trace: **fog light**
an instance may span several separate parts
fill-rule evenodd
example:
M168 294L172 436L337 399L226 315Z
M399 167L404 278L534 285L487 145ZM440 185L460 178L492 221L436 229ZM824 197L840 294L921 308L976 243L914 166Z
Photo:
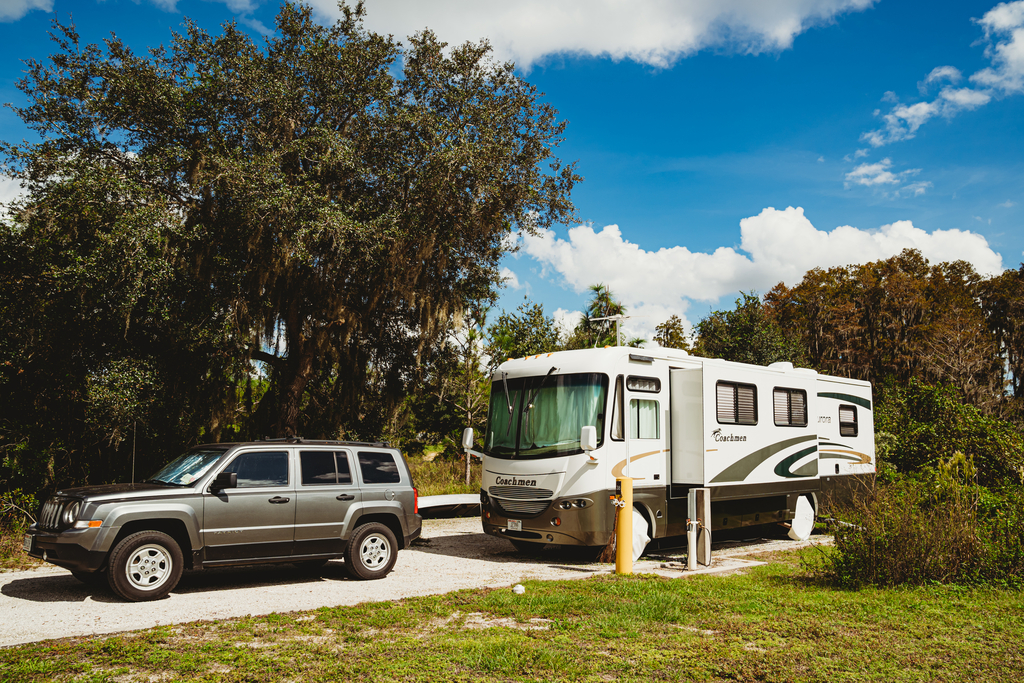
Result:
M561 522L560 518L556 517L551 520L551 524L554 526L560 526Z
M549 542L553 542L554 540L554 538L552 534L547 534L546 539Z

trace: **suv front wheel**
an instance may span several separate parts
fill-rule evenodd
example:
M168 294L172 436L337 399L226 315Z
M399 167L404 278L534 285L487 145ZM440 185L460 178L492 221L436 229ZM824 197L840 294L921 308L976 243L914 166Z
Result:
M384 578L392 570L397 558L397 543L394 534L386 525L376 522L371 522L358 527L349 542L345 552L345 561L347 570L355 579L369 580Z
M129 601L147 601L159 599L165 596L177 585L183 569L182 553L176 541L166 534L156 531L143 531L128 536L118 543L111 554L107 574L110 587L116 594Z

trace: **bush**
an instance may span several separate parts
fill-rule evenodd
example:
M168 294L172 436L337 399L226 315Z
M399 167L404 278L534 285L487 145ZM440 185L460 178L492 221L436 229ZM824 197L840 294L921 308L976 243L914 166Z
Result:
M835 547L818 570L829 580L846 588L868 584L879 586L918 585L934 582L949 584L993 583L1007 585L1024 585L1024 497L1018 487L992 491L975 484L977 473L972 459L958 451L953 457L925 470L915 478L904 477L888 484L880 484L865 498L841 515L846 520L833 523Z

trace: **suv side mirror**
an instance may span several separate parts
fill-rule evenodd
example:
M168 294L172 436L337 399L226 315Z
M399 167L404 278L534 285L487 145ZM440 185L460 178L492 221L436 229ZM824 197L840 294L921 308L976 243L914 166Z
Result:
M210 487L211 491L218 491L237 487L237 472L220 472L215 478Z
M464 450L469 450L473 448L474 442L474 431L472 427L468 427L464 429L462 437L462 446Z
M596 461L596 458L590 453L597 448L597 437L596 428L593 426L584 426L581 431L580 441L582 450L589 455L592 461Z

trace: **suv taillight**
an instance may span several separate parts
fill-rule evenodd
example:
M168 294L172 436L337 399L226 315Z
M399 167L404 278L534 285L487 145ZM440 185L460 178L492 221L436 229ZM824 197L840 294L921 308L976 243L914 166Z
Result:
M413 486L414 496L414 514L418 514L418 490L414 487Z

